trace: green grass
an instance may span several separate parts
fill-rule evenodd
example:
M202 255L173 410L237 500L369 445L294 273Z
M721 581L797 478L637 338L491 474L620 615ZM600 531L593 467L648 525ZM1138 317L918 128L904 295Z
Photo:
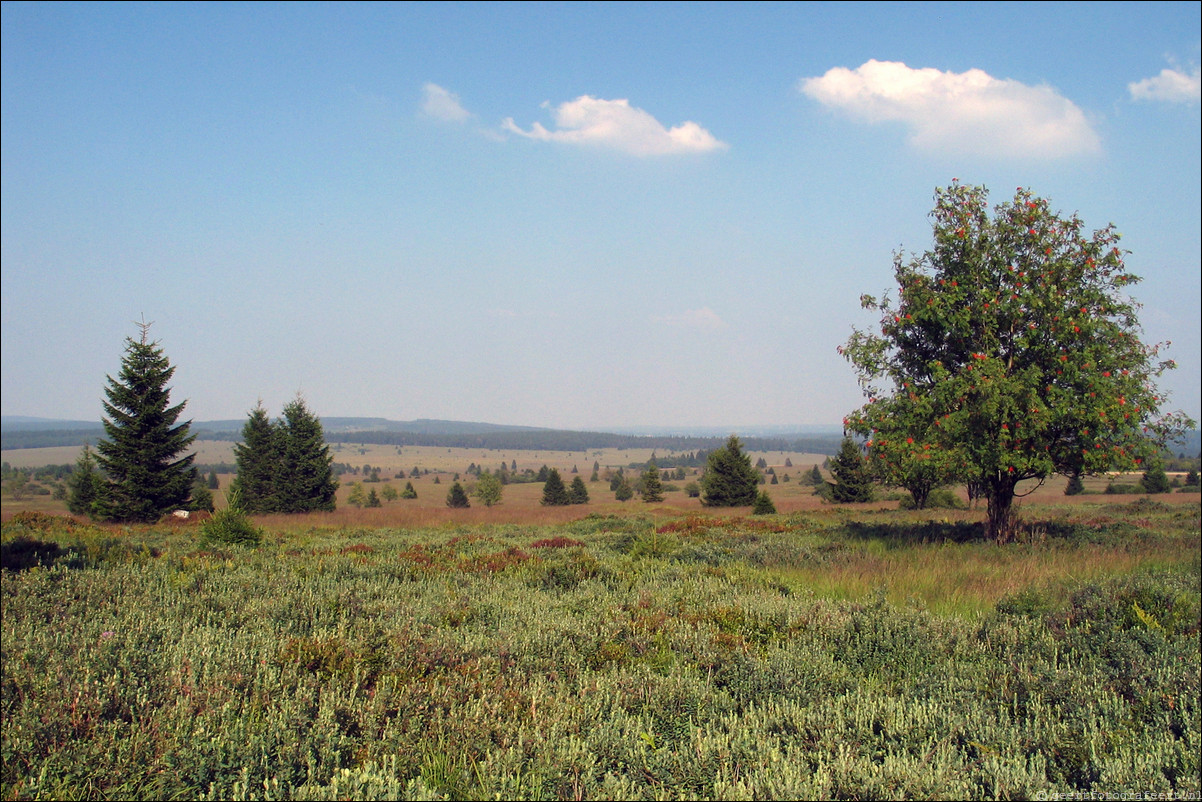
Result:
M7 799L482 799L1027 798L1059 792L1198 794L1200 785L1199 504L1038 507L1023 542L1003 547L981 541L976 523L916 513L827 511L779 516L662 518L591 516L555 526L499 525L323 529L306 522L267 531L259 548L200 546L196 529L90 527L47 516L18 517L4 524L2 676L2 798Z

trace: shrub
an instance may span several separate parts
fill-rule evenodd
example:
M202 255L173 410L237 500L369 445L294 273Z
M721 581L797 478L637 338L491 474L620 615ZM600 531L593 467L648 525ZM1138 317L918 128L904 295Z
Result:
M235 486L229 493L227 507L219 511L202 525L200 544L205 545L215 544L230 545L259 546L264 532L253 524L241 504L241 491Z
M753 515L775 514L777 511L774 504L766 491L761 491L757 496L752 511Z

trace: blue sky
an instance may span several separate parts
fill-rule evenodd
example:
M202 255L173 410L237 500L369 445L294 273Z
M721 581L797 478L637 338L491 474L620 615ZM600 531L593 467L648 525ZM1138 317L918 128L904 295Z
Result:
M1200 418L1200 4L393 4L5 4L2 8L2 414L98 420L105 376L118 372L123 342L143 317L176 368L172 394L196 420L243 417L259 398L274 415L299 391L319 415L443 418L571 428L833 424L862 402L852 369L835 351L855 327L873 324L857 300L890 288L893 252L928 248L933 191L953 181L986 185L999 203L1024 186L1097 229L1113 221L1124 234L1147 341L1171 340L1170 406Z

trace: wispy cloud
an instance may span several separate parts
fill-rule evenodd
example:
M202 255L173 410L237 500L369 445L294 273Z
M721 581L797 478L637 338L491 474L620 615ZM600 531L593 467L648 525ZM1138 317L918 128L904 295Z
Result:
M714 330L726 328L727 325L717 313L707 307L689 310L679 313L657 316L653 319L655 323L680 328Z
M471 114L462 106L458 96L442 87L432 83L426 83L422 88L423 98L421 108L422 113L426 116L438 120L448 122L462 122L471 118Z
M627 99L607 100L585 95L554 107L551 112L557 130L549 130L536 121L528 131L522 129L510 118L504 119L503 128L512 133L535 140L604 147L639 156L686 153L698 153L724 149L729 147L695 122L688 121L668 129L645 110L631 106Z
M1048 85L1030 86L1008 79L997 79L976 68L963 73L944 72L933 68L913 69L902 63L871 60L853 70L840 67L828 70L823 76L800 79L799 91L825 105L842 110L869 123L896 121L908 126L912 146L929 151L950 151L992 156L1054 158L1101 151L1099 138L1079 108Z
M1199 67L1195 66L1191 74L1175 69L1164 69L1156 76L1128 84L1128 89L1133 100L1164 101L1178 103L1198 103L1202 97L1202 74Z

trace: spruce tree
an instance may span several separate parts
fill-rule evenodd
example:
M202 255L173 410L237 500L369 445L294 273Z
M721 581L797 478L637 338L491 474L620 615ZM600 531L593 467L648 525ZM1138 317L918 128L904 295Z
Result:
M830 484L831 498L838 503L854 503L871 501L873 497L873 487L865 460L857 443L850 438L844 438L840 452L830 467L835 482Z
M544 487L543 497L541 503L545 506L554 506L569 505L572 501L557 469L552 468L547 470L547 476Z
M659 469L654 460L652 460L642 475L643 485L642 497L644 502L651 503L662 502L664 499L664 493Z
M333 511L336 505L335 496L338 486L332 467L333 459L325 442L322 426L317 416L310 412L300 395L283 408L283 426L282 467L277 491L281 512Z
M629 480L624 475L620 474L614 491L616 500L623 502L630 500L634 494L634 490Z
M71 513L90 516L93 512L93 504L104 489L104 478L98 468L92 450L86 445L77 461L74 470L67 479L68 491L68 509Z
M196 470L193 463L196 454L182 454L196 439L190 432L190 421L177 423L186 403L170 406L170 391L167 385L175 370L156 343L148 340L149 324L143 323L139 340L127 338L121 371L116 379L107 375L104 427L107 438L98 442L96 459L107 479L102 492L92 505L93 516L108 521L154 522L167 512L188 507Z
M761 491L757 496L753 507L752 514L756 515L775 514L777 511L774 504L766 491Z
M725 445L709 454L705 473L700 480L704 492L703 505L723 507L752 506L758 495L759 474L752 466L749 456L742 452L742 445L738 437L732 434Z
M587 488L581 476L577 475L573 480L569 488L569 493L571 504L587 504L589 501L589 496Z
M448 492L446 501L446 505L451 508L469 508L470 504L466 493L459 482L455 482L452 487Z
M242 431L242 441L234 446L237 474L232 485L240 495L243 511L247 513L269 513L281 510L276 485L281 478L282 462L282 431L270 421L261 401L250 413Z

